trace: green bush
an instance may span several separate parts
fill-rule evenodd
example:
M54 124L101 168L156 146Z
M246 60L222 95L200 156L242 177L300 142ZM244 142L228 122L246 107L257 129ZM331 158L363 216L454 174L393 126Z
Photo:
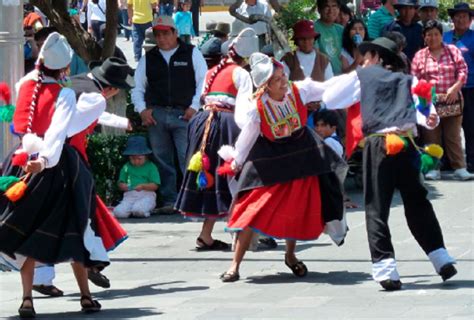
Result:
M288 4L282 7L281 11L276 18L278 26L284 31L286 30L288 33L290 39L291 37L291 30L293 25L298 21L304 19L312 20L316 20L316 15L315 10L311 10L315 4L315 0L290 0Z

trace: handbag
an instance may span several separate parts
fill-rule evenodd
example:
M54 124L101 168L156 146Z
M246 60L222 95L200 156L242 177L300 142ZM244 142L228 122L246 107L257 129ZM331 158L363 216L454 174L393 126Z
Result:
M448 94L436 93L436 99L434 102L434 106L439 117L444 118L456 116L460 116L463 114L464 102L463 96L460 90L458 93L458 98L453 102L448 104L446 101L447 95ZM455 71L455 77L457 80L458 71L451 49L450 50L448 46L447 50L454 65ZM426 72L426 65L428 54L426 54L425 59L425 74Z

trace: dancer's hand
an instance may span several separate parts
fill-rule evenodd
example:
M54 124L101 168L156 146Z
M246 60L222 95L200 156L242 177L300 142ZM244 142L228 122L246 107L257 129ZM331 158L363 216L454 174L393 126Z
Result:
M190 107L188 107L185 111L184 115L180 118L185 121L189 121L194 115L196 112L196 110Z
M27 173L38 173L45 169L45 163L43 159L41 158L36 160L31 160L27 162L26 166L24 167L24 171Z

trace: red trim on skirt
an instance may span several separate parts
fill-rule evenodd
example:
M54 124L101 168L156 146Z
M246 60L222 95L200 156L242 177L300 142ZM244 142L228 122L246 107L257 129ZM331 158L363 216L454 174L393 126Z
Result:
M324 223L322 215L319 180L317 176L311 176L276 185L257 188L250 191L237 200L233 209L228 225L227 229L242 229L249 227L269 236L282 239L309 240L318 238L324 229Z
M96 212L97 230L102 240L104 246L107 251L113 250L122 242L128 237L127 233L122 227L115 217L111 214L109 210L100 198L100 197L96 195Z

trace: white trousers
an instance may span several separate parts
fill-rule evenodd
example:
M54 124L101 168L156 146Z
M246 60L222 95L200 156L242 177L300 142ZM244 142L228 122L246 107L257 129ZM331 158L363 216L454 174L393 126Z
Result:
M41 267L36 267L34 270L34 274L33 285L42 285L49 286L53 285L53 281L55 277L55 270L54 266L39 266Z
M155 209L156 203L156 193L151 191L138 191L132 190L124 193L123 200L114 208L113 213L115 217L120 218L127 218L133 215L135 217L149 217L151 210Z

